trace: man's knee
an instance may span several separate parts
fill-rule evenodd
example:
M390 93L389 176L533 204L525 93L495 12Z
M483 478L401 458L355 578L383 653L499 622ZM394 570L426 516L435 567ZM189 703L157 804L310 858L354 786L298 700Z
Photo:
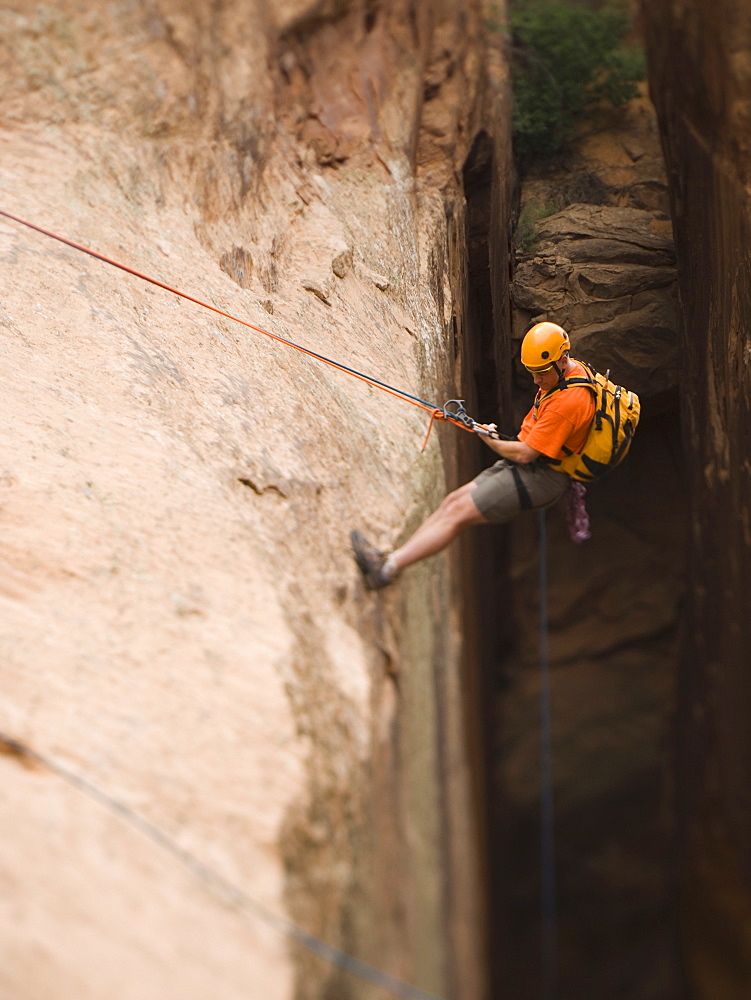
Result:
M473 499L474 483L469 483L447 495L441 505L445 515L457 524L468 524L480 522L484 520Z

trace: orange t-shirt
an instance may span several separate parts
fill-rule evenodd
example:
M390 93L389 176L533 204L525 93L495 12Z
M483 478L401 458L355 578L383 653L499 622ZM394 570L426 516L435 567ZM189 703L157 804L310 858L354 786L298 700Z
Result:
M557 391L541 402L538 408L533 406L523 420L518 437L532 448L549 458L562 460L570 453L577 452L584 447L595 414L595 399L593 393L584 386L570 386ZM580 363L571 358L572 367L566 373L566 377L587 377L588 373ZM542 394L538 390L537 399Z

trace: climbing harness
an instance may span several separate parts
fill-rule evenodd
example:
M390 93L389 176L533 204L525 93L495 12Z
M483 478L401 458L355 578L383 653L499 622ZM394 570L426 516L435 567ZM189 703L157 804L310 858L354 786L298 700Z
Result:
M510 468L519 499L520 507L522 511L533 509L534 504L527 488L523 480L517 464L511 463Z
M462 400L451 400L442 407L436 405L308 349L288 339L274 334L150 276L62 236L0 209L0 216L6 218L152 284L255 331L277 342L292 348L308 356L425 410L430 413L430 420L421 451L425 451L433 424L436 419L449 422L467 431L497 438L499 435L473 420L466 412ZM455 413L447 408L453 403L458 404Z
M540 715L541 788L540 793L541 851L541 952L542 1000L556 1000L558 979L557 944L557 921L554 830L554 798L552 768L552 736L547 594L548 590L546 513L541 509L539 516L540 580L540 664L541 668Z

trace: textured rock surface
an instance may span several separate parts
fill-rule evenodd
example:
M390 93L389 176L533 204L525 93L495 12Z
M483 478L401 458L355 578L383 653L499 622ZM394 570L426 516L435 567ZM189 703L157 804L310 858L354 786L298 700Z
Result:
M517 260L512 287L514 336L520 339L532 321L544 317L559 322L571 332L575 352L602 370L611 368L619 381L647 397L676 387L677 293L672 227L668 213L666 180L653 109L647 97L638 97L623 108L599 111L581 125L581 135L561 162L537 168L523 183L520 227L530 230L521 241L517 230Z
M666 191L653 109L643 99L581 123L582 134L567 157L523 181L521 204L561 209L535 223L533 250L518 254L513 282L514 332L520 338L531 318L542 314L565 324L572 332L575 353L641 393L645 410L628 460L611 476L587 491L592 538L579 547L570 542L563 503L547 514L547 539L561 995L582 1000L686 1000L680 980L671 889L669 735L674 707L685 555L685 504L679 422L675 389L677 330L674 254L670 223L660 206L634 202L634 191ZM509 597L518 634L501 667L495 733L502 861L499 875L506 971L523 996L539 996L539 587L539 532L537 516L521 517L512 530L512 590ZM527 373L517 377L517 417L527 410L534 392Z
M751 10L742 0L656 0L643 3L643 17L647 31L652 91L657 106L668 165L684 325L681 348L685 363L681 370L691 506L689 620L680 696L679 807L682 828L684 949L690 973L691 995L702 1000L740 1000L748 995L751 978L751 701L749 595L751 587L751 162Z
M617 371L617 379L646 397L674 387L676 379L677 329L673 240L670 222L660 214L629 208L575 204L537 224L538 244L533 255L519 261L512 283L516 334L522 337L530 322L539 316L554 320L571 332L573 352L601 369Z
M418 412L265 338L4 221L0 226L0 322L4 339L0 583L2 603L0 731L66 771L23 768L13 752L0 757L0 994L15 1000L344 997L375 996L363 984L302 951L223 891L210 872L324 940L438 994L482 997L483 914L466 703L457 608L445 558L415 572L397 591L377 598L365 593L348 552L347 530L356 524L382 542L403 534L444 491L456 465L454 432L435 434L425 457L417 451L425 423ZM99 6L68 0L52 7L19 2L0 11L0 204L283 336L429 398L455 394L463 347L464 162L481 127L492 137L497 177L506 174L505 84L494 55L481 48L479 3L161 2ZM503 233L503 184L494 182L493 211Z

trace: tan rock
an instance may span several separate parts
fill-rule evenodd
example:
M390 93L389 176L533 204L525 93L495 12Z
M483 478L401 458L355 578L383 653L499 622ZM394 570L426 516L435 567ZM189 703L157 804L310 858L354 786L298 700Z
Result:
M19 1000L206 1000L371 997L373 989L291 943L284 922L437 995L484 996L485 902L473 767L480 740L467 710L465 659L451 554L438 558L383 596L366 593L348 549L348 531L359 526L382 544L403 536L443 495L455 476L458 442L451 436L419 453L425 422L408 407L257 332L264 329L414 392L437 392L459 373L461 342L443 307L464 294L463 251L448 214L464 197L453 160L440 183L415 178L425 59L435 30L456 40L453 78L464 95L445 138L461 164L481 128L497 128L497 149L507 148L506 91L483 107L485 62L478 5L383 4L368 27L362 5L312 2L100 6L65 0L53 9L23 2L0 16L0 183L7 206L249 323L250 329L8 222L0 221L0 322L4 332L3 456L0 471L0 600L5 601L0 718L0 994ZM351 236L373 273L354 266L340 283L331 270ZM48 763L33 771L19 745Z
M749 989L751 887L746 872L751 831L751 745L748 718L748 664L751 660L751 622L749 614L751 523L751 444L749 437L749 367L746 346L751 339L750 276L751 234L751 16L744 0L700 0L672 3L659 0L641 5L655 97L668 166L678 252L683 326L681 345L686 482L691 501L685 630L690 637L678 673L692 680L677 691L676 717L682 720L674 757L680 787L676 842L682 844L676 880L681 900L681 949L686 958L686 990L699 1000L711 1000L718 995L740 1000ZM683 66L680 74L670 72L668 63Z
M390 283L389 279L385 276L359 263L357 269L364 279L365 279L373 284L382 291L388 290Z
M243 288L251 287L253 268L253 260L251 254L242 247L236 247L231 251L227 251L220 257L220 268Z
M601 370L611 370L618 381L646 397L668 390L676 381L678 322L676 306L676 276L671 232L662 228L660 215L627 207L574 205L537 223L538 243L532 255L522 256L517 265L512 286L515 334L520 337L535 318L544 317L561 323L571 334L573 352Z
M301 282L301 286L305 289L311 292L318 298L327 305L331 305L329 289L315 281L310 279L305 279Z
M351 248L346 248L336 255L332 261L332 271L338 277L343 279L348 274L352 267L353 261L353 252Z

